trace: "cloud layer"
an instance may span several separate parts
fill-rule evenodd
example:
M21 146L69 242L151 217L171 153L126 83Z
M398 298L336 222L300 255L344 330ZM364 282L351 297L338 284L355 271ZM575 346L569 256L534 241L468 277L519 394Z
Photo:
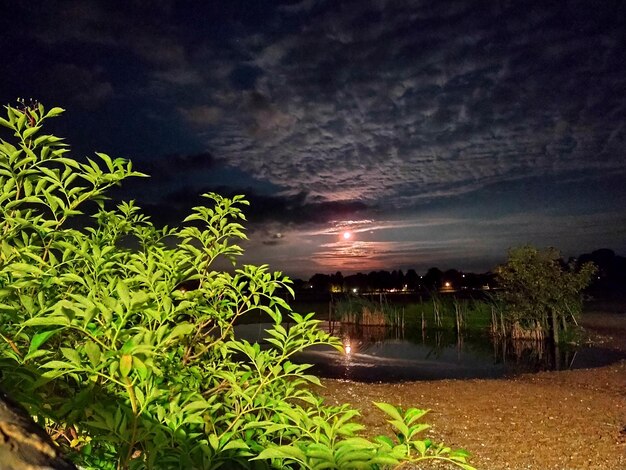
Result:
M286 257L324 270L395 267L412 260L466 260L495 259L493 250L522 241L577 246L567 240L574 231L580 235L579 245L611 243L623 235L624 218L618 215L624 196L626 125L626 8L622 2L506 2L358 1L210 2L182 8L172 1L131 1L116 9L96 0L81 0L50 6L11 5L2 23L9 36L22 38L23 51L15 52L3 38L1 57L11 73L5 73L2 98L8 101L30 89L65 106L75 106L79 148L94 149L80 139L138 157L140 168L155 174L152 189L141 183L128 190L150 207L167 206L175 214L194 204L194 195L216 189L226 193L246 192L253 201L253 246L279 263ZM361 234L373 234L345 246L332 235L350 221L361 221ZM572 187L598 188L583 201ZM535 200L535 207L525 206L523 200Z

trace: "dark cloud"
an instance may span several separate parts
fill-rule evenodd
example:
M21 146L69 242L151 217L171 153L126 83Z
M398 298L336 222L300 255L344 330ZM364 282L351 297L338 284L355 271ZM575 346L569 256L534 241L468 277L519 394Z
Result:
M587 230L591 206L604 224L622 208L618 180L626 175L626 101L626 4L618 1L513 2L353 0L349 1L315 0L268 2L208 2L184 8L171 0L149 4L133 0L113 9L105 2L86 0L34 6L17 2L8 5L0 25L6 33L0 40L0 58L7 67L1 90L5 101L30 94L80 108L74 118L81 126L74 136L83 148L95 143L134 155L139 168L154 174L152 181L133 184L124 194L136 193L150 206L164 205L177 214L192 205L207 187L231 194L245 191L252 201L251 216L267 250L289 249L293 257L331 259L337 252L314 248L339 219L389 222L396 213L413 220L426 213L440 221L444 212L460 205L483 221L490 215L518 229L516 216L548 224L541 201L550 200L554 224L579 222L586 241L602 236ZM415 234L407 233L412 238L387 249L368 245L351 258L369 262L425 256L427 251L443 257L446 249L414 244ZM476 243L481 227L466 221L466 241L486 257L494 256L489 248ZM529 241L566 240L572 230L550 233L538 229L527 233ZM566 180L598 191L583 191L591 203L557 188ZM461 230L447 239L448 254L461 260ZM508 188L497 204L488 204L495 188ZM512 230L498 235L512 242L520 240ZM520 208L519 200L533 200L537 206ZM325 226L314 236L305 231L314 225Z
M213 155L209 151L196 154L188 155L171 155L161 156L147 160L140 160L135 163L141 171L146 173L154 179L158 180L154 184L161 184L165 182L173 182L180 178L181 174L185 174L199 172L205 172L210 170L216 166L216 161Z
M139 196L137 201L162 222L171 224L180 222L190 211L193 206L202 205L206 200L202 198L201 194L213 192L227 197L231 197L238 194L243 194L250 203L250 208L245 210L252 230L267 224L277 223L290 226L323 224L352 218L372 208L359 201L310 201L306 193L280 196L257 193L253 188L242 188L234 189L230 187L220 186L197 188L182 186L168 192L161 192L159 199L155 201L151 198L141 198L141 192L135 188L131 191ZM272 238L279 238L273 232ZM166 212L160 209L167 208Z

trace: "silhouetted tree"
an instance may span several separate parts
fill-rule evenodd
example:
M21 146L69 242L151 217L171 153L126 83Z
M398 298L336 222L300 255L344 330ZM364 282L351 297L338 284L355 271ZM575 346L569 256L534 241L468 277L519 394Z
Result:
M616 255L613 250L607 249L600 249L589 253L580 255L575 264L579 267L588 262L592 262L598 269L596 276L593 281L591 286L594 293L604 294L619 293L626 294L626 258Z
M322 292L329 292L331 284L331 277L328 275L317 273L309 279L309 283L312 285L314 290Z
M362 273L358 273L353 275L347 276L345 279L345 284L347 292L352 292L355 288L360 292L368 291L371 289L369 283L368 275Z
M423 279L424 286L430 290L436 290L441 288L443 279L443 273L440 269L436 267L431 267L427 272Z
M407 286L409 290L414 291L418 289L420 284L420 278L416 271L413 269L409 269L406 274L405 277L405 283Z
M344 277L341 272L337 271L334 275L330 276L330 279L331 287L334 291L338 291L337 290L342 292L344 289Z

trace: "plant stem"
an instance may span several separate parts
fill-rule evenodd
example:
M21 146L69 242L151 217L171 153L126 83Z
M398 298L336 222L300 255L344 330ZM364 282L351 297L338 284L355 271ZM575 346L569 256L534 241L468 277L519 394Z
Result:
M133 455L133 451L136 440L137 434L137 429L138 413L136 396L134 391L134 387L132 383L127 376L125 379L125 386L129 396L130 401L133 414L132 429L131 439L128 444L128 451L122 467L124 469L128 468L128 463Z

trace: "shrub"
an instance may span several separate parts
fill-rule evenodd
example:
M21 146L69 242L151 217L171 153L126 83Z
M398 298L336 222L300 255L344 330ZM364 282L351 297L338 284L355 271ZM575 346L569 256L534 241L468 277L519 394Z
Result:
M558 342L562 332L566 330L571 323L575 323L582 309L581 292L589 283L595 272L595 266L591 263L586 263L576 270L573 265L567 266L561 262L560 253L552 247L542 251L528 245L509 250L507 263L497 268L499 285L502 289L498 299L502 301L507 320L510 326L549 332L551 338Z
M82 162L67 157L68 148L61 138L41 133L43 122L64 110L36 105L19 109L7 106L7 119L0 118L0 124L11 131L16 144L0 141L0 386L21 402L58 442L69 448L72 458L85 468L377 468L405 461L438 459L467 468L466 454L416 438L425 426L415 421L425 412L411 409L404 413L388 405L380 405L390 416L398 436L396 441L387 438L371 441L356 436L363 427L353 421L358 412L345 406L327 406L307 385L319 383L317 378L306 373L308 366L292 362L293 356L308 346L323 344L341 348L339 341L318 329L311 315L298 315L276 294L280 288L291 292L288 278L263 266L235 266L234 261L243 251L234 241L245 239L242 207L248 204L241 196L228 198L206 193L207 206L195 207L181 228L155 227L133 202L122 203L112 210L105 208L105 192L129 177L142 177L127 161L98 153L99 162L89 158ZM233 327L238 318L256 309L272 317L273 325L267 332L267 349L233 337ZM232 273L212 269L217 257L231 258L235 269ZM289 312L291 328L282 327L282 312ZM192 281L198 288L188 291L178 287Z

